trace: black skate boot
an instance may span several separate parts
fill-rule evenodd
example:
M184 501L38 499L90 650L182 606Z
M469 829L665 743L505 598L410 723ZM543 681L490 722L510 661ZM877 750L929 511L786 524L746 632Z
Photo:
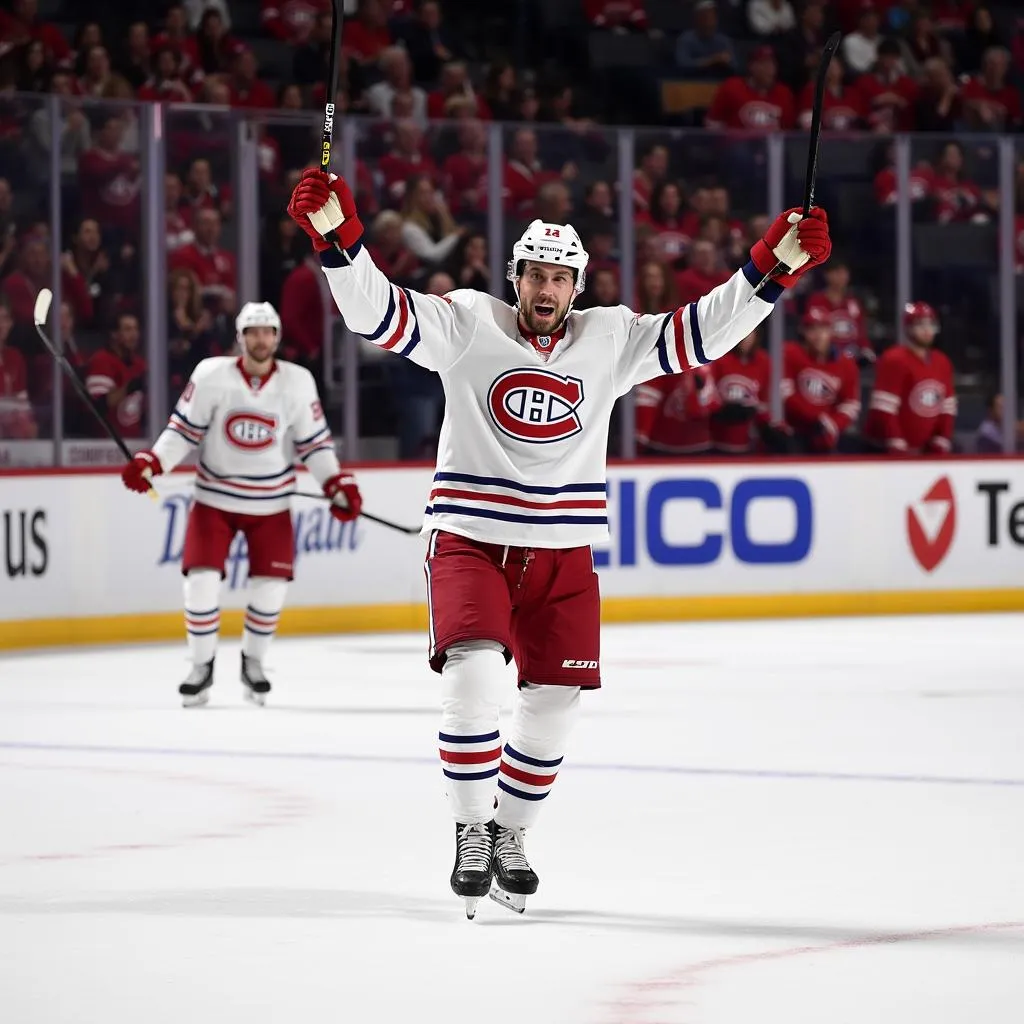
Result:
M214 660L212 658L209 662L199 665L195 665L187 678L179 687L179 693L182 697L182 702L184 707L200 706L206 704L209 698L209 691L213 683Z
M492 879L493 836L491 823L460 824L456 823L456 858L450 881L453 892L466 900L466 915L469 920L474 918L478 901L489 892Z
M271 691L271 684L264 674L261 663L255 658L242 653L241 658L241 681L243 685L246 699L259 706L265 705L266 695Z
M491 898L500 904L521 914L525 911L526 897L536 892L539 885L539 879L526 859L524 845L524 829L506 827L492 822L494 837L494 852L493 863L494 883L490 893Z

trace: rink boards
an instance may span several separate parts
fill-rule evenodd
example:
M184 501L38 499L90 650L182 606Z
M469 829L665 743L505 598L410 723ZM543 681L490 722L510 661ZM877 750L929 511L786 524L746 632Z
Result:
M618 464L609 470L610 545L595 552L608 622L740 617L1004 610L1024 608L1024 460L965 459L816 462L797 460ZM180 561L192 474L178 473L157 480L157 502L125 492L115 472L93 469L82 471L0 471L0 523L4 544L0 596L0 649L72 643L113 643L175 638L181 634ZM418 629L425 625L424 539L392 532L362 520L355 526L335 523L321 502L295 498L296 576L279 629L285 633ZM429 491L432 469L369 466L358 469L366 510L411 525L418 523ZM222 597L224 630L240 630L247 565L243 539L235 539ZM300 473L300 488L316 490L313 479Z

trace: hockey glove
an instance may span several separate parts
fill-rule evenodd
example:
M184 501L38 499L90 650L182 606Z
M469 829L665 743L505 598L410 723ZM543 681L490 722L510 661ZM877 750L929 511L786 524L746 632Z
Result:
M781 425L768 422L758 422L757 427L762 442L767 451L776 454L791 454L793 449L793 439L790 431Z
M755 406L734 402L727 402L717 412L712 415L712 420L724 424L732 424L750 421L758 412Z
M821 413L811 429L811 446L815 451L830 452L834 450L839 438L839 432L836 422L826 413Z
M333 517L342 522L348 522L356 519L360 514L362 507L362 498L356 480L350 473L342 472L328 479L323 485L323 490L325 494L332 502L330 510Z
M344 250L353 247L362 237L363 227L357 215L355 203L351 190L343 178L325 173L316 168L307 168L293 191L287 210L288 214L310 238L316 251L322 252L334 247L322 236L333 230L337 231L339 240Z
M121 477L125 487L130 490L139 493L148 493L151 488L151 478L163 472L161 464L158 458L152 451L144 450L135 454L131 461L127 463L122 471Z
M762 275L771 273L780 260L788 268L788 272L779 271L772 279L783 288L791 288L803 274L813 267L823 264L830 257L831 249L827 215L821 207L814 207L807 217L802 217L800 208L793 208L785 211L777 217L763 238L754 245L750 252L751 260Z

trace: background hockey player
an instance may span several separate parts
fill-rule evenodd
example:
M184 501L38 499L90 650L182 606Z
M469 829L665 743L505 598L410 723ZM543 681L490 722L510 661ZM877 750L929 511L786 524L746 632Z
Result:
M295 456L308 468L331 500L331 515L344 522L358 517L362 501L354 477L341 471L312 375L302 367L275 359L281 326L278 314L270 303L247 303L236 318L236 333L242 355L210 358L199 363L153 449L137 453L121 474L127 488L144 494L152 477L170 470L198 448L194 502L188 518L183 558L186 631L194 669L179 689L186 706L206 703L212 682L219 623L219 593L229 549L236 533L243 532L248 546L249 576L240 673L246 697L261 705L271 687L261 665L282 611L293 567L294 541L289 497L296 483Z
M520 910L539 882L525 855L523 836L555 782L583 690L599 687L599 590L590 545L608 539L605 467L609 422L616 399L641 381L695 369L724 354L765 319L781 292L831 251L826 216L819 208L803 221L793 209L777 218L743 269L699 301L662 315L639 315L622 306L571 311L584 286L588 256L572 226L534 221L514 246L508 272L519 300L515 308L487 294L464 289L432 297L390 284L366 252L353 196L345 181L310 168L295 188L288 211L319 250L328 282L349 328L379 346L439 373L447 398L426 522L430 665L441 674L440 756L456 827L456 859L450 882L471 915L494 879L498 898ZM499 737L500 686L508 660L515 656L519 689L504 749ZM779 260L796 269L753 296L754 286ZM335 228L343 253L321 237Z
M697 455L710 453L712 445L711 417L722 407L712 372L695 370L689 373L656 378L635 388L635 428L639 455Z
M938 318L933 308L925 302L913 302L906 305L903 316L904 343L887 349L877 361L876 377L865 428L865 440L874 448L894 454L917 453L945 455L952 451L952 439L957 407L951 362L945 354L933 347L939 330Z
M843 433L857 420L861 409L860 392L860 376L856 361L851 356L838 353L832 344L832 330L829 314L819 308L810 308L805 312L802 322L804 345L789 341L784 348L784 368L781 386L786 424L793 433L798 450L811 453L826 453L838 450Z
M753 448L754 429L772 451L782 444L779 427L772 425L768 403L771 372L771 359L760 345L760 330L754 330L732 350L714 362L712 368L721 405L711 418L711 433L714 450L721 454L736 455L749 453Z

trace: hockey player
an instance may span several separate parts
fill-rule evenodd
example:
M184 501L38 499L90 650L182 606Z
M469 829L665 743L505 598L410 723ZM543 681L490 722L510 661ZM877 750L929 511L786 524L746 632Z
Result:
M957 405L954 388L952 364L946 355L933 347L939 328L938 318L933 308L925 302L912 302L905 306L903 317L905 344L892 346L878 359L875 382L865 428L865 437L870 446L894 454L919 453L944 455L950 453Z
M661 376L638 386L635 391L635 431L639 454L649 456L687 456L708 454L712 449L711 417L723 407L711 371L694 370L690 373L671 376Z
M711 418L711 434L715 452L731 455L748 454L752 449L751 424L755 426L767 446L777 445L778 428L772 425L768 403L771 372L771 359L759 344L759 330L754 330L730 352L718 359L712 366L721 406Z
M793 433L798 449L811 453L830 453L836 450L843 434L857 419L860 413L860 376L856 361L850 356L837 353L833 346L830 316L826 311L812 306L805 313L802 322L806 345L788 341L784 350L784 367L781 389L787 426Z
M144 494L153 476L170 470L198 448L194 502L188 518L183 558L185 621L193 669L179 689L185 707L206 704L211 686L219 625L219 592L231 543L239 531L246 537L250 572L241 659L241 679L247 699L262 706L271 687L261 663L276 629L293 569L294 541L289 497L296 482L294 456L306 465L331 500L330 513L343 523L359 516L362 500L354 477L340 469L312 375L304 368L274 358L282 330L279 315L270 303L246 303L236 319L237 340L243 355L208 358L198 363L165 428L151 450L139 451L121 472L125 487Z
M390 284L363 248L363 229L347 182L310 168L293 191L289 212L319 250L329 285L350 329L378 346L440 373L447 399L425 524L430 666L441 675L440 757L455 823L456 852L451 885L471 916L494 880L495 898L520 911L539 881L525 855L524 837L555 781L583 690L599 687L599 601L590 545L608 538L605 465L609 421L617 397L657 375L686 372L725 353L767 316L783 289L830 254L827 218L819 208L803 221L794 209L781 214L751 252L751 263L701 300L663 315L639 315L624 307L571 310L584 285L588 256L571 225L533 221L514 246L507 271L519 300L515 307L471 289L433 297ZM501 677L514 656L520 687L503 749L498 726ZM780 258L793 270L753 297L753 286ZM323 239L335 229L344 252Z

